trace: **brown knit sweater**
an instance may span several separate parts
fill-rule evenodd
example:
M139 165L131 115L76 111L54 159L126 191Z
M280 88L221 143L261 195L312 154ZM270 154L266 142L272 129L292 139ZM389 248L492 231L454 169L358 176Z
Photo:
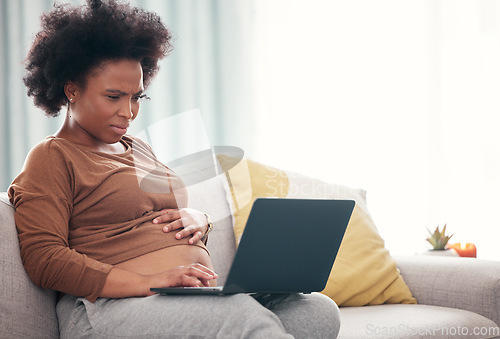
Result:
M9 197L16 210L15 219L18 230L23 264L34 283L42 287L84 297L92 301L97 298L113 265L159 249L187 243L188 239L176 240L173 232L164 234L162 226L151 223L161 209L183 207L187 200L184 186L179 178L169 169L158 161L147 144L136 138L124 136L121 141L127 150L120 154L110 154L94 151L61 138L49 137L34 147L29 154L22 171L9 187ZM205 248L201 241L196 245Z

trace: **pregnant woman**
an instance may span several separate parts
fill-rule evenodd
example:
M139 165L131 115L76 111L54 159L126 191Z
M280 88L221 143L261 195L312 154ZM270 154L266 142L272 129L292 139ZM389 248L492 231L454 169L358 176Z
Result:
M186 208L188 198L184 184L170 169L158 161L148 144L127 134L127 128L138 115L141 101L146 98L145 90L158 71L158 61L171 51L171 34L155 13L113 1L91 1L85 6L55 5L54 9L42 16L42 30L37 34L26 61L27 74L24 79L29 95L48 116L56 116L64 106L67 115L59 130L39 143L30 151L22 171L9 187L9 196L16 209L15 217L25 269L35 284L61 292L57 308L61 338L150 337L180 338L185 337L246 337L283 338L295 336L335 337L339 328L338 308L330 299L321 295L293 295L267 310L249 295L219 296L158 296L149 290L153 287L216 285L216 276L205 244L212 226L209 216L200 211Z

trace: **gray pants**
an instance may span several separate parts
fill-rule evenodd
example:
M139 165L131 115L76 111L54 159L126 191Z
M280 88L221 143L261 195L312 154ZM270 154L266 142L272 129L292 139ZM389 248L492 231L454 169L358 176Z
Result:
M84 299L67 295L57 303L57 313L61 338L226 338L336 338L340 328L340 316L338 308L332 300L322 294L314 293L310 295L294 294L267 309L249 295L241 294L226 296L154 296L142 298L109 299L100 297L94 304Z

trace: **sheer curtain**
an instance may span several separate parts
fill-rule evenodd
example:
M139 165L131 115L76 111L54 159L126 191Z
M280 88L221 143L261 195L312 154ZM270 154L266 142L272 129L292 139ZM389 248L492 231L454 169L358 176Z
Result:
M147 91L152 100L144 102L139 116L131 126L130 133L135 134L163 119L199 107L211 145L231 144L245 147L246 137L237 131L251 127L251 72L247 72L252 48L252 28L254 17L253 2L241 0L131 0L131 4L140 6L158 13L175 34L174 49L170 56L161 61L159 74ZM24 71L22 62L33 39L34 33L38 31L40 14L52 8L53 0L0 0L0 73L2 77L0 81L0 158L0 191L5 191L12 180L21 169L26 155L33 145L58 129L64 116L64 112L57 118L47 118L42 111L34 106L31 99L26 96L26 90L22 82ZM84 0L58 1L63 3L84 4Z
M322 178L327 181L367 189L370 211L388 247L393 253L412 254L428 250L427 230L447 224L447 230L454 235L451 242L474 242L478 249L478 257L500 260L497 243L500 233L500 218L498 214L500 179L500 135L497 131L500 123L500 3L495 1L414 0L288 1L257 1L255 71L256 121L260 122L255 137L255 156L262 161Z

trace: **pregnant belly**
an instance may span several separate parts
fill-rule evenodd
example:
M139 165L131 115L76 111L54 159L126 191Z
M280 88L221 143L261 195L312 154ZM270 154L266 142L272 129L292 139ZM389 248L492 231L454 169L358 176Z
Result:
M170 268L178 266L183 266L195 263L199 263L213 270L213 266L209 255L203 248L193 245L182 244L165 248L151 252L115 265L113 266L115 267L141 274L148 275L162 272ZM216 281L212 279L211 285L216 286Z

